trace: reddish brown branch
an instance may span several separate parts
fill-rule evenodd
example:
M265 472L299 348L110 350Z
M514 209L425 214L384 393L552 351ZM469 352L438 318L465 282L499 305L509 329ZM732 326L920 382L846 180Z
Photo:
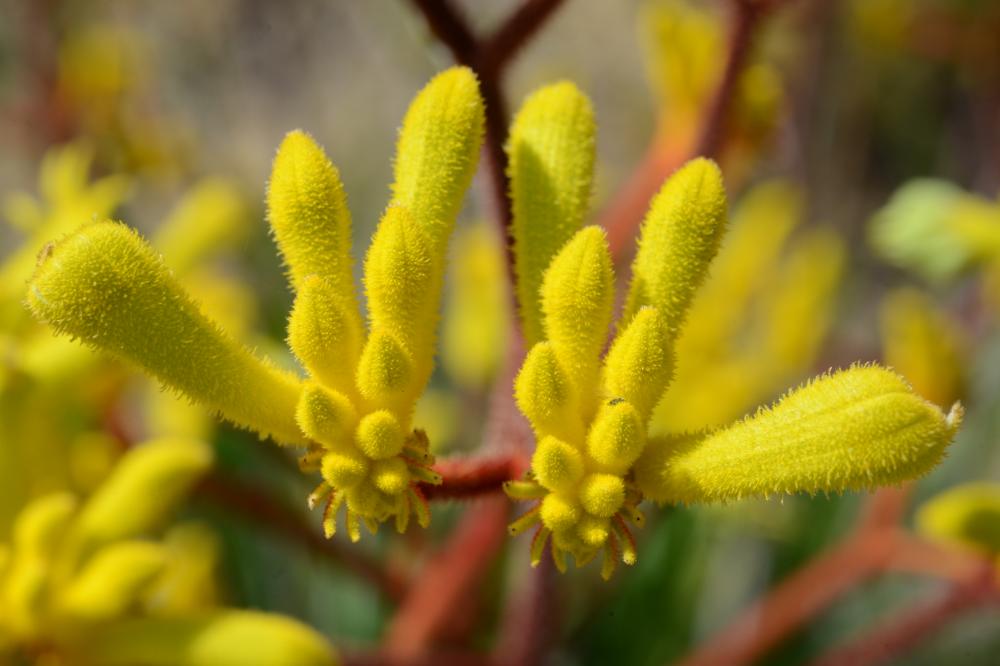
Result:
M402 598L407 587L406 581L377 562L337 540L328 540L324 538L318 525L310 524L303 513L286 506L273 497L267 496L254 486L215 472L208 476L196 489L196 496L214 505L222 507L252 524L261 526L303 547L312 554L343 566L374 585L382 595L389 599L396 600Z
M1000 605L1000 589L997 584L995 568L985 561L977 576L972 580L950 586L946 593L915 608L898 611L881 625L854 641L832 650L814 662L814 666L835 666L849 663L853 666L867 666L885 662L895 657L904 655L920 644L923 640L963 614L987 604Z
M447 625L453 612L478 594L477 582L481 579L504 541L505 532L494 527L498 524L504 524L508 517L509 503L505 497L486 497L479 503L469 507L443 547L429 561L401 605L390 625L384 643L387 658L401 660L415 659L426 653L443 628Z
M530 40L551 15L560 7L564 0L527 0L516 9L492 35L484 41L483 50L487 63L498 75L520 50L526 42Z
M428 500L441 499L466 499L501 491L503 482L521 477L527 466L527 462L521 455L511 455L483 459L475 458L444 460L434 466L434 470L443 476L442 484L435 486L425 484L421 488L424 495Z
M763 13L763 7L753 0L735 0L729 4L733 10L733 15L727 57L721 78L709 102L693 155L717 158L721 150L728 125L728 117L742 73L748 60L754 36Z
M893 571L933 577L958 583L966 583L983 572L984 559L968 552L927 542L896 526L910 489L884 489L872 498L859 520L859 526L853 534L814 559L780 583L742 613L739 618L704 643L679 663L685 666L727 666L754 662L858 585L882 573Z
M684 666L725 666L751 663L776 645L783 639L858 584L874 574L891 553L891 539L874 540L862 546L852 539L838 545L813 560L804 568L792 574L741 614L739 618L678 663Z

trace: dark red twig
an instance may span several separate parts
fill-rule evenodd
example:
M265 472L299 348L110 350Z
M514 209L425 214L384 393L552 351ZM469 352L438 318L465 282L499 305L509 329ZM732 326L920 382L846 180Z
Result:
M748 60L754 36L764 12L764 5L753 0L736 0L730 3L733 14L727 57L722 76L710 100L694 152L694 156L717 157L722 147L728 123L728 114L733 102L740 77Z
M418 582L405 598L389 627L384 643L387 659L415 659L428 652L439 632L447 623L455 608L461 607L470 597L478 596L477 583L482 577L505 538L504 531L495 529L496 524L504 524L508 519L509 503L505 497L495 496L486 498L468 508L446 543L429 561L420 574Z
M994 565L984 561L982 570L972 581L951 585L945 593L917 607L897 611L882 624L854 641L830 651L814 662L814 666L837 666L843 664L855 666L866 666L882 663L911 651L926 638L963 614L988 604L1000 605L1000 593Z
M443 460L433 467L443 478L442 484L435 486L423 484L422 493L429 500L467 499L501 491L504 482L521 476L527 467L527 461L519 455L508 455L485 459L476 458Z
M408 586L406 581L393 572L385 569L382 565L336 539L326 540L318 526L310 523L305 514L286 506L276 498L266 495L259 489L242 481L225 476L216 472L209 475L195 490L196 496L233 513L246 521L265 528L303 546L310 553L344 567L371 583L385 597L392 600L398 600L403 597Z

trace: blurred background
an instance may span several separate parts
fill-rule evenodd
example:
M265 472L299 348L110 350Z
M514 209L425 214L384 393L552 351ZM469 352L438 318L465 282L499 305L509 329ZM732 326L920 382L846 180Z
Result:
M151 238L197 295L240 337L294 368L282 341L291 300L264 218L264 192L273 154L287 130L303 127L321 143L341 172L354 220L355 258L362 257L386 201L397 128L411 96L452 58L407 0L32 1L0 0L0 179L3 298L0 323L0 542L27 500L58 488L88 493L113 464L122 442L175 431L209 438L225 477L262 492L319 532L319 520L301 505L309 483L274 446L215 422L107 359L64 360L20 307L20 292L41 246L95 215L125 220ZM892 526L995 557L1000 548L1000 334L1000 4L992 0L784 0L761 18L731 106L721 158L732 204L733 227L680 343L678 373L654 420L663 431L727 424L813 375L858 361L881 361L898 368L924 397L945 407L961 398L968 417L946 461L929 476L886 502L897 515ZM651 512L640 538L639 563L603 584L591 567L558 578L550 588L555 610L545 624L552 664L661 664L676 661L724 629L781 580L857 530L871 496L797 497ZM510 112L538 85L569 78L592 98L599 124L593 220L623 225L619 196L641 170L691 154L725 61L734 13L731 2L567 0L518 55L503 81ZM377 644L394 614L395 602L350 566L227 508L215 492L194 491L181 516L206 524L214 535L218 596L226 605L277 611L303 620L349 650ZM440 455L476 451L493 381L502 381L507 312L504 264L482 168L455 234L438 369L418 415ZM892 569L862 582L758 657L759 664L803 664L943 589L947 582ZM892 663L994 664L1000 651L1000 613L995 606L961 614ZM525 542L510 539L442 643L486 648L495 638L508 590L523 572ZM347 551L379 562L390 572L418 575L426 543L443 539L466 506L437 504L430 534L382 534ZM973 481L994 489L987 538L914 517L939 494ZM518 0L457 2L475 29L486 33L520 4ZM184 256L184 238L217 223L220 231L196 256Z

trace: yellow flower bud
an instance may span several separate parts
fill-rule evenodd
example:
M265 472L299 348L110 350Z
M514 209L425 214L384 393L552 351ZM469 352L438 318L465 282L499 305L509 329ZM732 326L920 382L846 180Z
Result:
M219 411L238 425L251 428L289 444L303 441L293 418L300 384L293 376L278 370L235 342L202 314L154 252L133 230L114 222L88 224L44 253L29 287L27 301L34 314L60 332L73 335L94 346L130 360L197 401Z
M306 132L295 130L286 135L275 157L267 194L268 218L277 243L287 265L290 279L296 291L300 290L303 282L309 275L316 275L327 281L333 291L343 297L345 304L353 304L353 286L351 250L351 218L338 172L319 145Z
M412 358L406 349L392 334L376 330L372 332L364 348L359 362L356 380L358 390L364 398L377 404L394 405L407 399L413 381L414 371Z
M350 440L358 417L353 404L343 395L314 382L307 382L304 387L296 411L296 419L303 433L312 440L333 446Z
M580 520L577 526L577 535L582 542L591 548L598 548L606 544L611 531L609 518L590 515L585 515Z
M366 415L361 419L356 432L356 443L359 449L368 457L377 460L393 457L402 451L404 440L404 433L398 421L389 411L380 410Z
M212 462L212 450L199 441L163 438L138 445L125 454L108 478L83 506L70 534L77 546L86 551L105 543L142 534L160 525L187 494L188 490L208 469Z
M601 473L594 473L585 477L580 487L580 495L583 506L590 514L604 518L609 518L615 515L624 504L625 496L625 486L622 478L611 474Z
M967 483L949 489L931 498L918 509L915 520L919 532L934 539L947 543L954 543L974 549L991 556L1000 555L1000 483Z
M377 460L372 466L372 480L376 488L387 495L398 496L407 489L411 479L406 463L400 457L392 457L387 459Z
M199 617L140 619L112 623L90 632L79 647L87 662L109 666L335 666L339 662L333 649L321 635L300 622L281 616L252 611L225 611Z
M364 330L352 298L347 298L318 275L304 277L299 284L288 325L288 344L292 351L311 375L330 387L349 395L354 392L354 376L364 337Z
M164 548L158 544L140 541L125 541L110 545L95 553L65 591L61 593L57 604L59 613L78 620L93 621L108 620L119 616L135 604L143 591L163 569L166 561Z
M550 493L541 501L540 512L541 520L547 528L558 534L573 528L579 521L582 513L579 505L570 499L557 493Z
M542 314L539 296L543 275L553 257L580 227L588 209L591 194L595 156L595 122L590 100L573 84L565 81L541 88L526 99L512 124L506 150L509 157L508 173L510 180L517 289L525 338L529 347L543 339Z
M370 467L370 460L358 450L344 447L324 455L322 459L321 471L324 479L333 487L339 489L350 489L356 486L366 478Z
M653 409L670 382L673 371L673 348L667 323L658 308L642 307L626 329L617 336L605 360L603 376L604 392L609 397L623 399L635 407L643 423L647 422Z
M584 462L583 457L579 451L569 444L549 435L538 443L532 459L532 469L540 484L552 491L571 488L580 481L584 470Z
M553 433L575 441L582 433L582 422L576 411L575 393L550 343L544 342L535 345L528 354L515 381L515 398L520 409L527 417L537 433Z
M608 471L618 474L624 474L638 458L645 444L645 430L640 416L635 408L628 402L623 399L611 399L598 413L587 437L587 449L592 459Z
M963 413L957 403L948 414L914 394L902 378L879 366L857 366L819 378L788 394L773 406L726 428L706 434L651 440L636 466L636 482L644 495L662 503L690 503L731 500L782 493L843 491L896 483L921 476L938 463L955 435Z
M590 226L579 231L553 258L545 274L541 291L545 333L574 386L580 391L593 386L596 380L598 357L606 341L613 307L614 287L611 260L604 231L600 227Z
M707 275L709 264L716 254L726 225L727 215L726 195L720 170L716 164L708 159L698 158L686 164L668 179L653 200L641 230L638 250L632 268L633 274L623 320L628 323L643 305L653 305L663 312L668 330L674 335L679 330L695 292Z
M436 309L442 276L442 266L434 255L430 241L407 210L397 204L388 208L379 225L365 260L364 272L369 315L372 329L389 331L415 353L422 354L425 346L432 338L437 319Z
M394 170L393 200L408 209L433 246L435 256L442 261L448 237L477 164L484 126L484 105L479 93L476 77L469 68L453 67L435 76L414 99L407 112L400 131Z

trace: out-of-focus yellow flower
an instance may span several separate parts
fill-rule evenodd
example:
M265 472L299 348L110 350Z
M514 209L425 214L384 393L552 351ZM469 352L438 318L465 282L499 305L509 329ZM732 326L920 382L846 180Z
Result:
M211 449L197 441L165 438L142 444L127 452L104 483L81 505L71 493L57 493L34 500L20 512L9 543L0 542L0 661L95 665L238 664L265 666L276 664L334 664L337 658L327 642L309 628L281 616L218 609L214 576L218 549L214 536L203 527L191 523L172 528L163 542L152 539L211 463Z
M85 221L107 217L125 200L131 185L130 177L120 174L113 174L94 181L88 178L95 152L91 144L81 141L50 150L43 159L38 180L39 200L25 193L17 193L7 196L3 203L3 213L10 223L26 233L26 239L15 252L5 258L0 270L0 322L6 328L23 316L22 302L24 285L30 277L39 253L47 243L68 233Z
M724 425L781 391L790 382L799 379L808 369L828 327L843 259L843 242L825 229L810 229L789 241L789 236L802 219L801 193L792 185L782 181L771 181L754 187L745 196L733 216L733 222L709 275L692 303L687 323L677 341L677 366L673 382L656 409L650 427L656 433L685 432Z
M619 560L632 565L638 556L628 523L642 525L639 503L647 497L661 503L715 502L781 493L841 491L894 483L919 476L937 464L958 429L963 411L957 403L948 415L916 395L901 377L882 367L864 366L826 375L786 395L773 407L724 428L651 436L649 419L672 379L675 352L697 290L706 279L728 223L727 200L720 169L710 160L694 159L669 177L653 200L642 226L629 289L609 350L603 355L612 318L615 279L604 233L599 227L579 227L583 216L576 205L563 210L519 204L519 196L533 201L538 190L547 190L548 201L569 200L584 186L565 175L572 173L589 182L578 162L593 141L592 123L558 114L536 113L535 105L576 99L581 93L562 83L529 97L514 123L518 130L507 150L545 155L528 168L511 169L515 243L527 248L526 238L544 238L546 248L557 245L551 236L579 229L553 254L542 274L528 275L544 263L542 255L520 265L518 277L539 283L539 308L520 306L525 331L538 331L515 382L515 399L535 432L537 444L527 478L504 485L510 498L535 501L535 507L509 525L512 535L534 528L530 560L537 565L548 546L558 569L565 571L569 554L579 567L603 553L602 577L610 577ZM690 341L693 350L704 344L708 355L728 337L712 329L739 317L760 274L765 272L797 217L795 194L778 184L758 191L717 285L714 307L702 315L705 334ZM777 326L813 324L801 318L817 312L813 296L829 293L840 264L840 248L825 235L810 239L780 277L790 285L766 306L766 335L784 332ZM784 367L793 366L814 349L819 336L809 333L784 354L781 341L761 340L768 354ZM551 149L552 136L572 145L560 156ZM731 298L736 312L718 306ZM778 210L777 223L765 211Z
M933 283L942 283L952 279L966 269L996 261L1000 254L1000 204L967 192L949 182L930 179L916 179L905 184L895 192L889 202L874 215L869 226L870 240L877 252L891 264L914 272Z
M503 249L493 229L487 223L479 223L456 234L444 314L442 341L442 359L444 368L459 386L467 390L482 391L489 386L499 369L506 352L510 315L509 298L505 284L506 277Z
M964 396L965 372L964 346L960 330L945 314L937 309L929 298L915 289L904 288L889 293L881 304L881 330L884 361L909 380L917 392L935 404L947 406Z
M727 29L724 15L713 6L688 0L664 0L645 3L640 14L641 36L645 47L647 68L653 88L657 95L660 116L658 140L687 152L695 139L709 99L723 74L724 60L718 56L723 52ZM757 58L745 68L738 83L730 119L732 139L727 147L728 157L736 158L753 153L760 142L770 136L784 100L784 90L777 68L765 58Z
M36 270L26 298L35 315L53 327L138 364L149 373L238 424L289 445L309 446L301 467L323 474L323 481L308 501L325 504L324 529L332 537L341 506L350 538L359 540L362 521L373 531L392 516L402 532L413 512L424 526L430 517L417 483L439 483L425 435L412 427L413 407L431 375L439 303L449 236L475 167L482 138L484 110L475 76L467 68L453 68L436 76L412 102L400 133L392 198L369 249L364 269L369 321L366 331L355 298L350 255L350 217L338 172L310 136L297 130L287 135L275 158L268 193L269 220L296 295L289 321L288 345L311 377L305 382L238 343L204 312L148 244L126 226L107 221L87 225L50 249Z
M993 557L1000 557L1000 483L968 483L951 488L931 498L918 509L916 516L916 527L920 533L937 540L973 549Z

